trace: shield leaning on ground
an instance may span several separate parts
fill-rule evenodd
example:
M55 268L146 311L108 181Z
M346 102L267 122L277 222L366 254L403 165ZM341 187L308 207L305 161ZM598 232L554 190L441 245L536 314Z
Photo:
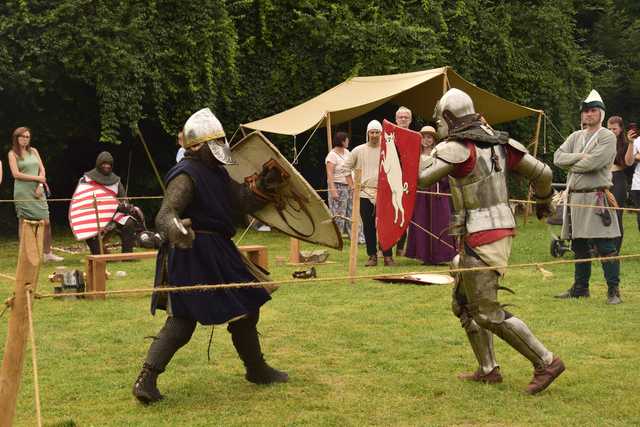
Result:
M342 238L330 212L324 202L318 195L311 186L268 139L260 131L255 131L245 137L232 147L232 157L237 164L224 166L233 180L239 183L244 183L246 179L261 173L266 164L275 162L287 174L286 183L280 190L276 201L251 214L258 220L290 236L307 242L321 245L340 250L343 245Z

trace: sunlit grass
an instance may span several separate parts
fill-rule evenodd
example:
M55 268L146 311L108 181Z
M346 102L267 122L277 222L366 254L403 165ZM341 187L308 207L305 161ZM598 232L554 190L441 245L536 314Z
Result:
M591 300L557 301L551 296L571 286L573 266L544 267L555 274L547 280L533 268L510 270L503 284L516 292L515 296L501 292L501 301L515 305L509 309L527 322L545 344L564 359L568 370L545 393L532 397L522 393L532 374L530 363L499 341L495 349L506 381L496 386L463 383L454 378L458 371L475 369L473 357L458 321L450 312L450 286L385 285L368 279L351 286L346 281L282 285L262 311L259 327L266 356L271 364L290 373L290 383L264 388L245 382L242 367L224 327L215 327L211 362L207 362L207 345L211 328L198 327L191 342L178 353L158 382L166 400L152 407L140 406L130 393L150 341L144 337L156 334L164 321L164 313L151 317L148 296L111 297L104 301L39 300L34 303L43 415L47 425L170 425L175 426L250 425L639 425L640 417L636 402L640 389L639 302L637 261L626 261L622 267L622 306L606 306L606 291L600 266L594 265ZM548 228L538 222L519 228L511 263L551 260ZM289 240L279 234L250 232L242 243L267 245L274 279L289 278L296 267L275 265L275 256L288 257ZM126 278L108 280L107 289L151 287L154 262L150 260L136 263L112 263L107 269L127 271ZM19 399L16 425L35 425L31 368L27 359ZM346 276L348 252L331 251L330 264L317 267L319 277ZM0 272L14 275L17 243L6 241L0 243ZM624 254L640 252L634 217L627 216ZM397 268L359 269L358 273L429 270L413 260L401 259ZM56 266L47 263L41 270L39 291L53 290L46 277ZM65 266L83 269L83 256L66 256ZM0 280L0 301L9 297L13 284ZM3 344L6 333L6 316L0 320L0 339ZM361 245L359 266L366 258Z

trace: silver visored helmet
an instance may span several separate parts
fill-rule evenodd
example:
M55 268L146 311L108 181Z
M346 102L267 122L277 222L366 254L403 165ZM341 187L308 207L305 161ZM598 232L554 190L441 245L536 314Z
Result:
M470 96L462 90L452 88L447 91L437 103L434 112L434 119L437 125L438 133L439 138L444 138L448 136L450 130L456 119L475 113L473 102Z
M195 112L186 122L183 131L183 139L184 137L183 147L187 149L201 143L207 143L208 146L215 158L223 164L235 164L231 156L231 150L221 123L208 107Z

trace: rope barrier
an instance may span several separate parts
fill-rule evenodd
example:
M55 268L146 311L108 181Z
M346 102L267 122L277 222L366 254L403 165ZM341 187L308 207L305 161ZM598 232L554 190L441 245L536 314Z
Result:
M27 286L26 292L26 297L28 320L31 345L32 363L32 368L34 380L34 395L36 410L37 423L38 427L42 427L42 420L40 398L40 392L37 362L35 335L33 323L32 309L31 300L33 292L31 286Z
M592 208L617 210L633 212L640 213L640 208L630 208L622 207L604 206L574 203L570 203L566 205L569 207ZM527 204L531 204L535 205L537 203L535 200L517 199L509 199L508 202ZM423 194L438 195L452 197L450 193L431 192L429 191L418 190L417 193ZM560 203L560 205L564 206L564 203Z
M247 282L220 284L200 284L185 286L167 286L152 288L139 288L119 290L64 293L55 293L33 294L36 299L87 296L143 294L177 292L207 291L234 288L247 288L296 284L306 284L323 282L401 277L409 275L422 274L434 274L446 272L453 273L477 271L486 271L517 268L528 268L533 267L540 270L541 266L584 263L596 261L610 261L640 258L640 253L628 255L622 255L607 257L597 257L569 260L563 260L551 261L480 267L454 268L422 271L402 272L387 274L374 274L354 276L339 276L323 278L314 278L302 280L292 279L277 281Z
M0 277L7 279L11 281L15 281L16 280L15 277L11 276L6 274L0 273Z
M0 203L28 202L40 202L44 201L49 202L68 202L74 200L71 198L54 198L50 199L37 200L31 199L0 199ZM165 196L128 196L126 197L115 197L118 200L135 200L158 199L163 199ZM113 200L114 197L96 197L98 201L99 200Z

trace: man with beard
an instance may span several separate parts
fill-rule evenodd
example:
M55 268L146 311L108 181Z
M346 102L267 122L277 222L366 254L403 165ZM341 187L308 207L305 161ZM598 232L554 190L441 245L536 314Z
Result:
M85 173L80 180L73 199L79 201L79 198L86 198L88 193L100 195L108 195L118 198L118 207L111 220L103 229L96 231L101 234L102 239L106 239L108 234L115 233L120 236L122 249L122 253L133 252L135 241L136 220L128 214L132 206L122 199L125 197L125 190L118 175L113 172L114 157L108 152L104 151L99 154L96 159L95 168ZM96 255L104 252L104 248L100 248L100 238L96 235L85 240L90 250L91 254ZM81 209L79 215L95 223L95 209L86 212ZM73 206L69 216L72 223L81 218L73 218ZM103 198L98 196L96 202L103 208ZM94 201L88 200L88 204Z
M479 366L475 372L460 374L460 379L493 384L502 382L502 376L494 354L492 337L494 333L534 365L534 376L525 391L530 394L538 393L550 385L565 369L563 362L542 344L523 321L504 309L498 301L499 278L504 275L510 254L516 223L510 207L507 185L507 172L514 172L530 179L535 191L537 217L541 218L548 215L552 193L550 168L530 155L522 144L508 137L506 133L496 131L483 124L468 94L458 89L450 89L437 103L435 110L439 136L446 139L434 148L431 155L420 163L419 186L424 188L449 175L454 211L451 228L459 240L460 254L454 258L453 267L471 269L457 274L453 295L452 308L464 328Z
M613 186L611 168L616 156L616 137L609 129L602 127L605 115L604 104L597 91L593 90L581 104L581 118L584 128L571 134L554 154L554 164L568 171L567 182L567 204L599 206L597 208L574 206L564 208L563 217L562 239L570 239L576 259L592 258L592 247L600 257L618 256L617 240L621 235L617 214L608 207L618 205L608 188ZM562 299L589 297L589 283L591 272L591 262L575 263L574 283L568 290L555 296ZM620 265L618 260L601 262L608 289L607 304L621 304L619 288Z
M166 174L166 194L156 220L157 230L169 240L158 253L155 286L181 286L263 281L267 280L266 275L243 258L231 239L235 233L234 220L262 208L284 180L278 169L265 169L256 180L240 185L231 179L223 165L233 164L228 143L221 123L209 109L205 108L193 114L184 125L184 139L185 157ZM269 293L262 287L244 287L202 292L155 293L152 298L152 314L157 308L166 310L168 316L166 322L149 348L143 368L133 386L133 395L145 405L163 399L156 382L158 375L163 372L175 353L190 340L197 323L204 325L228 324L233 344L246 368L246 380L258 384L267 384L288 381L288 375L269 366L264 360L256 327L259 317L260 307L270 299Z

